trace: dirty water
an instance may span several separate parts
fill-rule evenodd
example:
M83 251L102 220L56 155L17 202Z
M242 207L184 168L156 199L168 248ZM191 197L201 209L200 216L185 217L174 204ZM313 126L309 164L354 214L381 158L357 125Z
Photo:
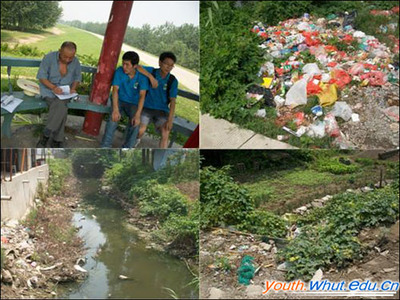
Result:
M78 234L84 241L86 249L86 262L82 267L88 271L88 276L83 282L73 284L68 287L69 292L63 297L73 299L104 298L172 298L165 288L172 289L179 298L198 298L198 293L193 287L187 285L192 281L193 277L182 260L152 249L146 249L146 243L140 239L135 231L130 230L125 221L126 213L115 203L109 198L98 193L99 187L98 180L84 179L83 185L86 191L82 191L84 198L81 204L83 211L74 213L73 222L76 227L80 227ZM120 274L129 278L125 280L119 279Z

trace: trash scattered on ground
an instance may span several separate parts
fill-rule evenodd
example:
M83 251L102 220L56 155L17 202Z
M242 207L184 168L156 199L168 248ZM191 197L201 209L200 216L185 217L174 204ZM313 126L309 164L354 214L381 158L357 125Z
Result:
M343 17L333 15L317 19L307 14L301 18L285 20L274 26L266 27L258 22L251 30L263 39L259 47L265 50L264 57L266 61L261 67L257 75L263 80L261 86L252 86L247 94L249 108L263 100L263 103L255 116L262 118L267 117L264 107L271 106L276 108L277 116L276 125L298 137L305 133L314 138L332 137L335 145L346 144L351 147L362 148L358 143L360 139L356 136L352 142L352 134L358 135L352 129L352 125L342 126L349 123L358 123L358 129L363 128L373 141L369 124L361 128L370 116L361 114L364 110L353 111L354 104L363 106L367 97L373 97L381 112L389 118L388 122L399 122L399 101L398 94L399 76L399 62L394 60L394 55L399 53L399 38L392 36L396 45L392 50L375 37L353 28L355 15L348 14ZM389 11L371 11L371 15L398 14L398 9ZM304 127L297 135L293 127L288 130L287 124L293 120L297 128ZM399 144L390 137L387 145L379 145L391 149ZM318 101L311 109L307 107L313 97L317 97ZM306 125L295 115L303 111L302 119L309 121ZM380 129L390 135L394 130ZM382 126L397 129L385 122ZM381 115L377 115L375 123L382 119ZM394 28L399 25L394 23L387 25ZM382 26L383 31L388 30Z

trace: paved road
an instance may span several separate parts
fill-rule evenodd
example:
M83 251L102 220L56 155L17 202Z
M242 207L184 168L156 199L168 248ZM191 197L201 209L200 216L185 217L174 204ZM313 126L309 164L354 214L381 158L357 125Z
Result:
M178 81L191 90L195 93L199 94L199 75L195 74L180 66L176 66L171 73L177 77ZM158 57L138 49L123 43L122 50L125 51L134 51L138 53L141 61L148 65L158 67ZM104 36L87 31L82 30L93 35L103 40Z

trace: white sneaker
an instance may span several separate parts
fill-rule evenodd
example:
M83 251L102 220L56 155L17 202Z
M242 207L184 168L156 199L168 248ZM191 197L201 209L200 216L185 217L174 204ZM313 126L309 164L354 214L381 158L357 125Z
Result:
M138 148L137 147L140 143L141 139L137 139L136 144L135 142L134 148Z

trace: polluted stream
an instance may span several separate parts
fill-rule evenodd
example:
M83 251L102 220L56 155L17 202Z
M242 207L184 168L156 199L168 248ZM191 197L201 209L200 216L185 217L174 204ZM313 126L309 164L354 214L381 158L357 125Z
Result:
M130 229L125 219L127 214L121 207L106 196L99 193L99 180L93 179L82 179L83 192L82 211L73 213L73 225L79 228L78 234L84 241L86 263L81 267L87 271L88 276L84 281L68 285L64 298L75 299L102 298L171 298L172 290L180 298L198 298L198 293L194 287L188 284L194 279L184 262L175 257L153 249L146 249L146 242L140 239L136 231ZM119 279L120 275L125 276L129 279Z

